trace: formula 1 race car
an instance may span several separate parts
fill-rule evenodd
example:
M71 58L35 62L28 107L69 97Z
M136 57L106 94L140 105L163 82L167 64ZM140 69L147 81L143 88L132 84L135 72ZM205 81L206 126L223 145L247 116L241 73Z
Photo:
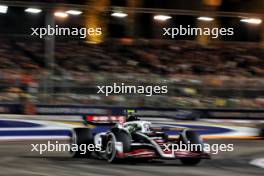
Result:
M130 117L126 122L116 123L105 132L101 132L93 134L90 128L78 128L74 129L73 138L73 142L79 145L84 144L93 144L101 147L100 151L87 152L84 156L77 151L73 153L73 157L94 157L106 160L111 163L119 162L125 159L139 159L143 160L162 159L178 159L185 165L196 165L203 159L208 159L210 158L209 154L204 152L202 148L203 143L199 135L195 132L187 129L183 129L180 134L178 139L176 140L169 139L168 135L161 130L162 129L153 128L150 122L140 120L134 117ZM94 117L88 117L88 122L93 123ZM194 147L195 149L186 146L195 145L201 147ZM185 145L184 149L179 150L179 146ZM106 119L109 123L109 119Z

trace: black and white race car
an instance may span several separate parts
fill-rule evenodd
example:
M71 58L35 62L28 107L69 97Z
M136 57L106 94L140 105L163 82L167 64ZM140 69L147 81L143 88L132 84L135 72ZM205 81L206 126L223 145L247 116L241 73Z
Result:
M179 159L184 165L196 165L203 159L208 159L210 158L209 154L203 151L203 143L199 135L195 132L187 129L183 129L180 134L178 139L169 139L167 134L161 130L163 129L153 128L151 122L139 120L135 117L131 117L126 122L116 123L107 131L93 134L90 128L78 128L74 129L73 138L73 142L79 145L84 144L93 144L100 147L101 151L88 152L84 155L77 151L73 152L73 157L94 157L107 160L109 163L119 162L125 159L140 159L144 160L161 159ZM88 119L88 123L93 123L93 119ZM188 146L196 146L194 147L187 147ZM179 147L184 145L185 147Z

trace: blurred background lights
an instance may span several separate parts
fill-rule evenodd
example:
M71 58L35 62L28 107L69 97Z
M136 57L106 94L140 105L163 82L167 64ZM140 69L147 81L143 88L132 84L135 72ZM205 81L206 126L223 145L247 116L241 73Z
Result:
M66 11L67 14L74 15L79 15L83 13L82 11L76 10L70 10Z
M67 13L58 11L59 12L55 12L54 15L56 17L60 18L64 18L68 17L68 14Z
M41 9L33 8L29 8L25 9L25 12L30 13L35 13L36 14L41 12L42 10Z
M155 15L154 18L154 20L161 21L166 21L172 18L171 16L165 15Z
M9 6L1 5L0 6L0 13L7 13L8 7Z
M254 24L261 24L262 22L262 20L261 19L253 18L248 18L244 19L241 19L240 21L245 23Z
M201 21L208 21L209 22L214 20L214 18L210 17L203 16L196 18Z
M121 12L115 12L111 14L111 16L120 18L124 18L128 16L128 14Z

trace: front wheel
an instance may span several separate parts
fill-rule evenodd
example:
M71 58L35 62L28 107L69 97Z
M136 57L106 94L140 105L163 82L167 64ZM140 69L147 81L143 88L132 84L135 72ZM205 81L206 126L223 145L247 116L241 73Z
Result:
M120 161L120 158L117 157L117 153L118 151L116 149L116 142L121 142L123 147L123 153L129 152L131 147L131 137L127 132L120 130L117 132L111 133L108 138L107 144L106 147L106 154L108 162L112 163L116 163Z
M180 141L184 144L195 144L200 147L195 148L196 150L190 152L195 152L200 153L203 151L202 146L203 148L203 143L200 137L196 132L188 130L185 130L180 136L179 141ZM193 166L199 164L201 162L201 158L181 158L180 161L185 165Z

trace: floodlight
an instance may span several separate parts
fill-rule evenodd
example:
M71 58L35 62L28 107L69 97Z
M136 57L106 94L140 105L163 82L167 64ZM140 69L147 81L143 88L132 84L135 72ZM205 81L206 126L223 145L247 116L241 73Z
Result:
M111 16L120 18L124 18L128 16L128 14L121 12L115 12L111 14Z
M154 18L154 20L161 21L166 21L172 18L171 16L165 15L155 15Z
M41 9L33 8L29 8L25 9L25 12L30 13L32 13L36 14L41 12L42 10Z
M9 6L1 5L0 6L0 13L7 13L8 7Z
M64 18L68 17L68 14L64 12L58 11L59 12L55 12L54 15L56 17L60 18Z
M201 21L205 21L209 22L214 20L214 18L210 17L203 16L196 18Z
M74 10L70 10L66 11L67 14L74 15L79 15L83 13L82 11Z
M244 18L246 19L242 19L239 21L246 23L253 24L257 24L257 25L262 23L262 20L261 19L253 18Z

